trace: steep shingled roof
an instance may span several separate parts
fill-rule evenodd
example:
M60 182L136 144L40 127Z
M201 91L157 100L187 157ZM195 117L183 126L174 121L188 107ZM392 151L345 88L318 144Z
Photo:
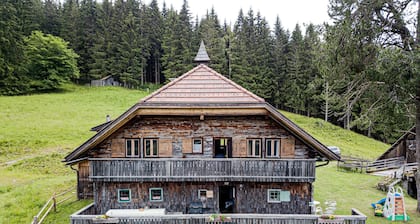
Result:
M261 103L265 102L263 99L250 92L202 63L196 67L180 77L176 79L140 101L140 103L186 103L190 104L215 103Z

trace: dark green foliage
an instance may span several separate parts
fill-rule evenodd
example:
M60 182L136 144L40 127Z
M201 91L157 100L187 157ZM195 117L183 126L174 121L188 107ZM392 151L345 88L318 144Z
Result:
M24 52L26 60L24 66L27 72L27 76L29 80L29 87L31 91L38 91L53 90L59 88L61 84L70 81L70 79L78 77L79 73L77 66L76 58L78 57L73 50L69 49L66 42L60 38L48 34L46 35L39 31L35 31L23 41L25 42Z
M201 40L205 43L211 61L209 66L277 107L302 114L319 117L384 141L391 142L400 134L394 130L405 130L414 123L414 91L419 71L418 41L409 24L416 19L406 11L414 0L400 1L395 0L383 1L330 0L329 14L334 22L328 25L297 25L292 32L283 28L278 17L271 31L264 16L251 10L245 13L241 10L233 27L220 21L215 10L210 8L203 18L196 17L193 23L187 0L180 9L167 8L164 3L161 11L156 0L148 2L137 0L64 0L60 2L52 0L26 0L18 1L4 0L0 6L0 95L24 94L36 90L55 88L61 75L55 69L37 74L30 72L28 62L35 58L25 58L23 39L36 30L62 37L79 56L77 63L81 76L70 76L73 82L84 84L111 75L126 87L135 88L152 84L161 84L181 75L195 66L193 62ZM41 77L48 77L45 82L37 81Z
M167 11L164 21L165 27L162 45L163 53L162 60L163 74L167 83L171 78L175 78L190 70L193 66L193 58L196 52L194 49L198 49L198 43L192 43L193 37L191 21L189 13L187 1L185 1L179 14L172 8Z

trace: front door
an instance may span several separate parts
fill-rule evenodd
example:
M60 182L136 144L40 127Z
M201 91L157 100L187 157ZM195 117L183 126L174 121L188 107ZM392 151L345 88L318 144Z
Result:
M219 205L220 213L232 213L234 212L235 202L235 187L231 186L220 186L219 189Z
M214 157L217 158L232 158L232 143L231 138L215 138L214 141Z

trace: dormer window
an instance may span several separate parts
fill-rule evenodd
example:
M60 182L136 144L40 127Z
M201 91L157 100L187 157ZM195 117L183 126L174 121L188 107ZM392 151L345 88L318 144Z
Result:
M139 157L139 140L137 139L127 139L126 142L126 157Z

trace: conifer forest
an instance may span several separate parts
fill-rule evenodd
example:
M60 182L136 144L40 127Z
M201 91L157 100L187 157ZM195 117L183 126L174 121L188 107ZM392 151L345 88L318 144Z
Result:
M137 0L2 0L0 4L0 95L22 95L57 90L62 83L69 82L84 85L93 80L111 75L127 88L142 88L146 86L165 84L172 78L176 78L194 67L193 60L202 39L211 58L210 67L246 88L280 109L320 118L385 142L391 143L415 124L420 108L419 2L415 0L330 0L328 11L331 21L324 24L297 24L293 30L287 30L282 25L280 14L272 28L263 15L251 9L238 11L236 22L229 24L220 20L215 9L209 9L204 17L199 18L190 11L187 0L180 9L158 4L156 0L143 1Z

